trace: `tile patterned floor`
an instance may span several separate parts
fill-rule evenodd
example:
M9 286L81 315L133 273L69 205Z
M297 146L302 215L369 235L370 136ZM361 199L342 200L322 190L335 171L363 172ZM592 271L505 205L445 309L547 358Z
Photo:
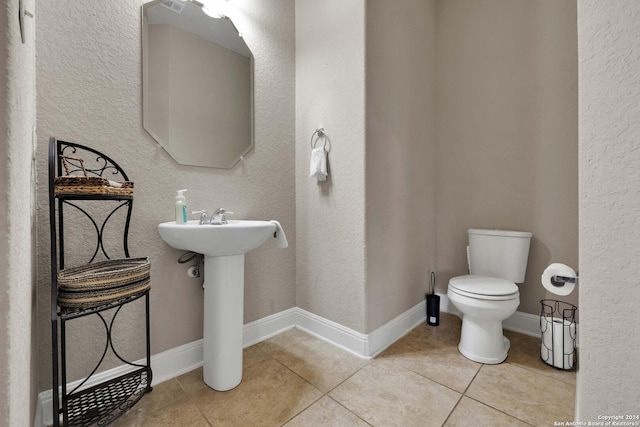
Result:
M198 369L156 386L134 409L115 423L118 427L141 426L282 426L289 427L312 426L418 426L422 427L437 426L553 426L554 421L573 420L575 389L575 372L557 370L546 365L539 358L540 339L505 331L512 344L509 356L501 365L485 365L470 361L459 354L457 348L461 322L457 317L443 313L439 327L418 326L372 361L363 360L299 330L293 329L266 341L245 349L243 381L237 388L228 392L215 392L202 382L202 370Z

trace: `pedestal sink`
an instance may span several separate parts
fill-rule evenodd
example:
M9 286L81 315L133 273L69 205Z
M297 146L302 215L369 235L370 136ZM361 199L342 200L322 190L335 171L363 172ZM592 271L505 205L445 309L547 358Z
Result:
M279 223L274 221L230 220L225 224L217 225L205 224L199 225L199 221L190 221L186 224L177 224L173 221L159 224L158 229L161 238L169 245L175 248L204 254L204 317L203 372L204 382L213 389L220 391L226 391L234 388L242 381L244 273L244 253L258 247L271 238L276 238L277 246L283 248L288 246L285 234Z

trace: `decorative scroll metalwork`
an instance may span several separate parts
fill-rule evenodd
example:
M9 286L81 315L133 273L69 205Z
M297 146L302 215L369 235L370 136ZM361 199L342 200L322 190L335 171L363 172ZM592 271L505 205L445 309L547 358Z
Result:
M98 151L82 145L63 141L57 141L58 151L57 166L57 170L60 171L64 168L62 164L63 160L62 157L65 157L68 164L75 168L69 169L66 175L72 175L77 172L85 171L99 177L106 178L105 174L106 170L111 172L111 178L118 178L119 174L124 182L129 180L123 169L114 161L109 157ZM92 156L95 155L94 164L87 165L86 162L93 157L82 156L83 152L91 153ZM78 158L82 158L82 161L77 161Z
M129 258L128 241L128 234L130 213L131 201L129 200L123 202L113 209L102 222L101 226L99 227L95 219L84 209L77 204L67 200L63 200L61 202L73 207L83 214L90 222L95 230L97 236L95 249L92 254L91 258L86 263L92 263L100 251L107 259L111 259L106 250L103 239L105 228L108 222L118 210L124 207L128 207L127 218L123 238L124 245L123 249L125 257Z

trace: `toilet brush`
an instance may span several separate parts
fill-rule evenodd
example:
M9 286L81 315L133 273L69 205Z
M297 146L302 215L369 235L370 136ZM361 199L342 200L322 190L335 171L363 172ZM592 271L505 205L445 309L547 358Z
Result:
M435 294L435 272L431 271L429 289L430 293L426 295L427 320L427 324L433 326L439 326L439 314L440 296Z

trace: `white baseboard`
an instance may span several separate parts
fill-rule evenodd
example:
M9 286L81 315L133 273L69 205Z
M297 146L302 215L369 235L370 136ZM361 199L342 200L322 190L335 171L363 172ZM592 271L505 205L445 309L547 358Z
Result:
M296 307L296 322L295 327L331 343L359 357L368 358L368 336L337 323L302 309Z
M297 308L292 308L257 320L244 325L243 332L243 348L251 346L281 333L296 326Z
M517 311L503 322L503 327L504 329L539 338L541 337L540 322L540 316Z
M371 359L426 319L425 300L368 334L364 334L297 307L277 313L244 325L243 336L243 347L250 346L295 327L309 333L362 358ZM159 384L202 366L203 354L203 343L201 339L151 356L153 376L152 385ZM521 312L517 312L503 323L505 329L533 336L540 337L539 316ZM34 426L44 426L51 425L53 421L52 405L53 397L52 389L39 393L37 404ZM125 373L129 368L122 366L97 374L82 388L86 388ZM460 317L460 313L449 302L446 294L437 294L441 296L440 305L441 311L454 314ZM68 384L72 389L79 381ZM145 363L144 359L134 363Z
M152 379L152 386L156 385L188 372L201 366L203 362L203 339L191 342L157 354L151 357ZM139 364L145 363L145 359L135 362Z
M426 321L426 304L423 299L421 302L405 312L373 331L368 336L369 345L368 346L368 356L372 358L376 356L408 332L420 324Z

